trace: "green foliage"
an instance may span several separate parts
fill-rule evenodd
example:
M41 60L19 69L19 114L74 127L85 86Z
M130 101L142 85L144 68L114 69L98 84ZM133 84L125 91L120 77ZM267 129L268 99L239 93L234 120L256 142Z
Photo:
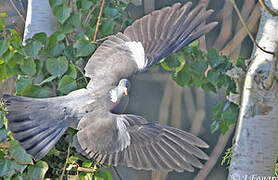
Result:
M93 42L97 20L101 4L95 0L81 0L73 1L70 5L65 0L49 0L54 15L59 23L58 31L49 36L42 32L35 35L23 45L21 38L14 29L8 29L5 25L5 21L6 13L0 13L0 81L14 75L18 76L16 83L16 95L31 97L42 98L60 95L65 95L78 88L82 88L86 86L86 78L83 71L84 65L100 43ZM34 163L32 159L11 135L7 128L7 121L4 115L5 109L1 102L0 119L0 178L15 179L42 179L46 177L53 179L58 179L61 175L64 166L66 161L66 153L68 144L72 142L72 137L76 132L70 128L52 150L47 154L43 161L39 161ZM100 39L119 30L129 24L131 20L124 9L128 5L122 2L107 1L103 12L97 39ZM102 166L95 164L93 160L89 160L77 153L74 148L71 148L69 161L66 163L67 168L64 179L71 175L84 179L112 179L111 173L106 170L99 170ZM81 167L95 169L93 173L81 172L77 173L77 167ZM95 5L94 11L88 14Z
M166 70L172 72L172 78L178 85L182 86L195 86L209 92L218 93L221 89L225 89L227 97L230 93L236 93L237 89L235 81L231 77L227 75L227 72L235 67L243 68L241 69L246 72L245 59L241 57L236 61L235 65L230 62L227 57L218 55L214 49L210 49L207 54L198 49L198 40L178 52L168 57L161 62L161 66ZM237 119L239 112L239 107L231 102L221 102L213 108L214 120L211 125L211 132L213 133L220 129L223 134L228 130L230 125L235 123Z
M232 147L231 147L227 149L224 156L223 157L221 163L222 167L226 162L227 168L228 168L230 164L232 156Z

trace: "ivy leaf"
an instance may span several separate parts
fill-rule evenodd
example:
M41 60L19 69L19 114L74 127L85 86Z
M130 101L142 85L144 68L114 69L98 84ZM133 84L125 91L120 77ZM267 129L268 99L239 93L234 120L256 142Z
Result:
M70 64L69 67L67 74L73 78L74 79L78 78L77 77L77 72L75 66L72 64Z
M57 91L58 90L62 92L62 93L66 94L76 89L77 87L77 85L75 79L74 79L68 75L64 75L62 79L59 82Z
M68 62L65 57L58 57L60 58L55 59L57 58L49 58L46 62L46 68L49 73L55 76L61 77L67 70L68 68Z
M23 64L20 65L21 71L25 74L31 76L35 75L36 71L36 65L33 59L24 59Z
M17 95L21 95L22 92L24 88L28 85L32 84L32 79L27 77L20 76L20 77L16 82L16 93Z
M6 40L0 40L0 57L7 51L9 46L9 42Z
M46 162L42 161L38 161L35 165L31 165L28 167L27 172L28 174L31 179L44 179L46 173L48 169L48 164Z
M208 52L207 56L208 60L208 62L212 68L214 68L223 63L219 58L219 56L216 51L215 49L210 49Z
M196 75L200 77L203 77L206 70L207 70L208 66L207 62L203 60L197 60L199 61L194 61L191 66L193 71L193 73L194 71Z
M6 179L10 179L10 177L14 175L17 172L15 171L20 172L22 173L27 166L28 165L22 165L17 163L13 160L12 160L1 158L0 161L0 177L7 176L5 177L9 177Z
M104 14L110 18L113 18L118 15L119 12L118 11L116 8L106 7L104 10Z
M38 41L32 41L28 43L27 43L25 47L24 46L24 51L26 55L27 56L31 58L38 56L38 54L41 48L42 48L42 44Z
M4 124L4 112L2 111L0 111L0 128L2 128ZM1 106L1 102L0 104ZM0 106L0 108L1 108L1 107Z
M72 14L68 20L68 24L69 23L76 28L80 28L81 26L81 14L79 13L74 13L76 14ZM82 1L83 3L83 0Z
M95 175L95 180L112 180L113 179L112 175L109 170L100 170L96 172L95 171L94 177Z
M218 120L220 117L221 111L221 107L222 109L223 103L221 102L219 103L215 106L213 108L213 115L215 120Z
M210 128L212 134L216 132L219 128L219 122L220 121L214 120L211 125Z
M109 35L113 34L114 30L115 24L113 21L107 20L103 22L101 26L101 31L102 35Z
M47 41L47 36L45 32L43 32L35 34L32 38L36 40L42 44L45 45Z
M32 85L27 85L23 90L21 94L22 94L22 96L30 97L41 98L50 97L52 94L52 92L50 88L43 88L39 86L35 85L34 85L30 84Z
M12 51L8 49L2 56L2 59L7 63L13 56L13 52Z
M88 168L92 167L93 163L93 161L85 161L83 162L82 163L82 167Z
M53 13L57 19L59 23L60 22L62 24L70 17L71 9L68 5L64 4L62 4L55 6L53 9Z
M93 4L91 1L87 0L81 0L79 1L80 3L80 7L82 10L86 10L90 9Z
M58 5L62 5L60 4L64 3L64 0L49 0L49 5L50 3L51 8L53 8Z
M18 64L23 64L24 60L24 56L20 55L22 54L16 53L12 56L13 57L9 59L7 63L7 65L9 68L13 68Z
M81 172L79 175L78 179L81 180L89 180L93 179L93 173L89 173ZM94 180L96 180L95 177Z
M44 85L46 83L52 82L53 80L57 78L57 76L55 75L53 75L43 80L39 85L40 86Z
M161 63L162 66L165 70L170 71L174 71L178 69L182 64L181 63L178 59L176 54L172 55L168 57L164 60Z
M0 159L0 177L7 176L8 176L8 177L13 175L15 173L14 166L13 168L14 163L10 160L6 159Z
M189 85L189 84L191 81L192 80L190 71L189 70L188 66L184 66L184 67L181 71L174 73L172 77L175 82L179 85L183 87L183 86L188 85Z
M8 17L7 13L2 13L4 12L0 13L0 16L1 18Z
M27 154L25 150L21 147L17 141L13 140L10 143L9 150L10 148L10 154L12 158L14 158L17 163L22 164L31 164L33 163L31 155Z
M55 57L60 56L58 55L62 54L63 51L65 47L64 43L58 41L57 37L55 35L51 35L48 40L47 44L46 53L49 57L50 54L50 56Z
M229 130L229 125L225 122L221 121L220 124L220 129L223 135Z
M51 35L56 36L57 40L58 41L60 41L64 40L65 36L65 34L61 32L56 32Z
M68 59L75 60L76 54L76 49L72 47L74 46L72 45L68 46L64 49L64 54Z
M212 84L216 86L218 82L219 77L221 76L220 72L214 69L211 69L208 71L207 78Z
M76 56L79 57L91 55L95 49L95 45L91 42L87 40L83 39L81 40L77 40L76 43L74 43L73 47L76 48L77 52Z
M246 72L247 71L247 67L245 63L245 58L243 57L238 57L238 59L236 61L236 66L240 68L244 71Z
M5 140L8 135L6 134L10 131L8 130L3 128L1 129L0 130L0 142L3 142ZM1 177L1 176L0 175L0 177Z
M225 108L222 113L221 116L221 120L222 120L229 124L229 125L236 122L238 117L239 111L239 110L238 106L234 104L229 102L228 106L225 106Z
M68 161L66 162L69 164L77 162L80 158L75 156L70 156Z
M209 82L205 82L207 83L203 83L201 86L203 90L207 91L211 91L215 93L217 93L216 87L211 83Z
M3 63L5 62L1 63L1 58L0 60L0 81L6 79L7 77L7 71L6 64Z

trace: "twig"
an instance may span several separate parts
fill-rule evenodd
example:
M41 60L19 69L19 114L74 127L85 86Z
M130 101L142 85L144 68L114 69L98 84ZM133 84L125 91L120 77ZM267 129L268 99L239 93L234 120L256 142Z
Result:
M85 17L84 26L85 28L87 24L88 23L92 16L93 11L94 11L98 4L95 4L93 8L90 9L88 13L86 19Z
M67 154L66 161L63 168L62 175L60 176L60 180L63 180L63 176L64 176L66 170L67 162L68 162L70 153L71 143L69 143L67 151Z
M22 0L19 0L22 11L23 11L24 17L26 17L26 12L24 8L24 6Z
M15 5L13 1L14 0L10 0L10 2L15 10L16 10L22 21L25 23L25 20L23 16Z
M0 143L0 149L5 149L9 148L9 142L4 142L6 143Z
M112 166L112 167L119 179L120 180L122 180L122 178L119 173L116 167Z
M84 73L79 66L75 65L75 67L79 70L83 77L86 83L87 85L88 83L88 79L87 81L86 77Z
M264 0L258 0L260 5L270 14L273 16L278 16L278 13L273 11L265 4Z
M21 32L20 28L16 25L15 21L12 21L12 23L15 27L16 30L18 34L21 34Z
M247 23L248 26L251 31L254 29L252 27L251 29L248 23L249 19L253 18L254 17L250 16L251 12L256 8L253 7L257 7L254 0L245 0L241 8L241 14L243 18ZM230 61L234 63L237 58L239 57L241 50L241 49L243 45L242 41L240 42L238 42L238 44L234 50L235 51L230 52L229 57ZM235 30L236 34L238 33L242 26L241 22L239 21L237 21ZM247 35L247 34L243 27L244 33L242 38L245 39L245 38ZM260 17L260 13L258 13L258 18ZM260 12L260 10L257 11ZM256 24L257 26L257 23Z
M105 0L102 0L102 3L98 18L97 22L96 29L94 36L93 42L96 42L96 38L98 31L100 23L100 21L102 14L103 9L105 2Z
M207 176L210 172L214 166L226 145L228 140L232 133L234 129L234 125L229 128L229 130L224 134L226 135L220 135L220 136L217 143L210 156L210 158L206 163L204 166L195 177L194 180L202 180L206 179Z
M238 8L234 0L230 0L235 9L236 12L240 20L243 25L243 26L248 34L253 43L261 50L266 53L268 53L274 55L276 54L273 52L268 51L259 46L255 39L253 37L249 30L249 29L242 17Z
M109 38L109 36L106 36L106 37L98 39L99 40L95 40L97 41L93 43L99 43L97 42L103 41Z
M239 47L244 38L246 37L247 33L244 28L245 27L241 27L239 31L238 30L236 34L233 38L221 51L221 53L227 56L228 56L238 47ZM253 29L257 24L258 21L260 17L259 13L260 11L260 9L258 5L256 5L253 9L252 13L251 13L250 17L247 22L247 25L249 29Z
M90 168L78 167L77 170L78 171L90 173L92 173L96 172L96 169Z

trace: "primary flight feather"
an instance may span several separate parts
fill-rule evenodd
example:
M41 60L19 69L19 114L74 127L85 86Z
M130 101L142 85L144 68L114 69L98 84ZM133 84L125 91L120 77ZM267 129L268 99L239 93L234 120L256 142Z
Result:
M180 171L193 171L195 166L201 169L202 165L197 158L208 159L207 155L198 148L208 148L206 143L197 137L187 132L178 129L149 122L142 117L130 114L123 114L128 102L128 94L131 83L126 79L139 72L147 71L150 67L208 32L218 24L216 22L205 24L206 19L212 14L212 10L206 11L201 5L191 10L192 3L188 2L183 7L180 3L153 12L136 21L123 32L108 37L95 52L89 60L85 68L85 75L91 79L86 88L74 91L65 96L46 98L30 98L7 95L3 97L8 110L8 127L12 132L14 138L18 140L22 147L37 160L42 159L57 142L69 126L78 130L73 140L73 145L76 150L89 158L93 158L98 162L116 166L123 165L137 169L151 170Z

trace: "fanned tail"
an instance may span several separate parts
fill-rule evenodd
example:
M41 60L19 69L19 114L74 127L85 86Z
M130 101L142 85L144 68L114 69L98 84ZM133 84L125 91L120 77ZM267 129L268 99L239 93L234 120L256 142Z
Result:
M22 97L18 96L4 95L3 98L8 111L7 115L8 121L8 127L11 131L13 136L27 152L33 156L36 161L44 157L47 153L56 143L59 140L66 130L68 126L66 121L61 120L62 114L58 114L50 111L55 108L55 104L51 104L51 102L47 99L38 99Z

